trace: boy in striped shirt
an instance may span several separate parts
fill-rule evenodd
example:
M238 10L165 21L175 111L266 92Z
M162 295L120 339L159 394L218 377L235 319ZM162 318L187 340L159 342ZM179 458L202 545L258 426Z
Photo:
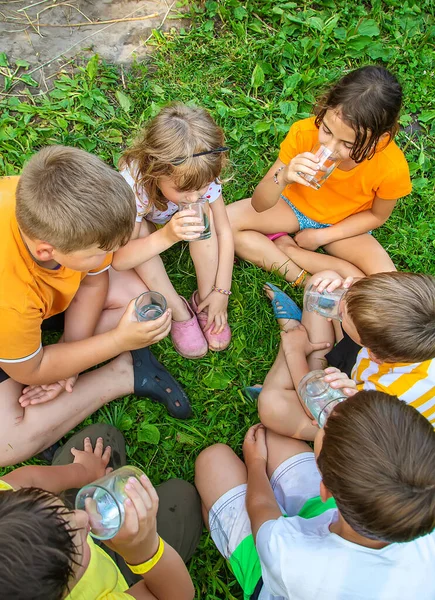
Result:
M342 387L347 396L355 394L357 390L375 390L395 395L418 410L435 426L435 276L398 272L379 273L353 281L351 277L343 281L336 273L328 271L313 276L310 281L321 291L326 289L330 291L342 286L347 290L342 300L341 322L327 319L314 312L303 311L301 322L289 319L284 325L278 357L266 379L259 400L259 413L261 420L266 427L284 435L313 440L317 427L307 416L295 392L302 377L311 370L335 367L327 369L332 387ZM321 350L316 349L322 342L328 348ZM336 340L336 346L330 350Z

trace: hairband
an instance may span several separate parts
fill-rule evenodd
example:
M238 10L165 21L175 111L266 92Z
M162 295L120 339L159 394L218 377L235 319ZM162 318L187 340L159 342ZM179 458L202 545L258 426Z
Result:
M215 154L222 153L228 151L229 151L229 147L218 147L218 148L193 154L193 155L190 156L192 157L196 157L210 154ZM172 161L171 162L172 165L176 166L180 165L186 161L186 160L191 157L186 156L187 157L181 157L177 158Z

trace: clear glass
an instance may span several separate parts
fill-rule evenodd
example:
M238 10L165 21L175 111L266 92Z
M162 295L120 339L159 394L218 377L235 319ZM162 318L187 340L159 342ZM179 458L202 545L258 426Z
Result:
M204 199L201 199L196 202L192 203L183 201L179 202L179 211L188 210L192 210L195 212L195 216L201 218L203 224L205 228L203 232L200 233L200 237L190 241L197 241L211 238L210 219L210 206L208 200ZM192 225L197 225L197 223L192 223Z
M305 289L304 300L304 310L311 312L316 312L324 317L342 321L343 299L347 289L341 287L336 289L331 292L324 290L320 293L317 289L317 286L310 285Z
M314 370L307 374L300 382L298 389L299 396L318 423L319 427L323 427L327 419L335 406L346 398L342 390L331 388L329 384L324 381L325 373L323 370Z
M137 297L135 303L135 308L136 316L138 321L145 321L154 320L163 315L167 308L166 301L163 295L157 292L152 291L148 291Z
M341 161L338 157L334 156L332 151L325 146L319 143L317 143L311 150L310 152L320 159L318 165L319 169L315 175L310 175L300 172L297 173L309 183L312 188L318 190L328 178Z
M139 479L144 474L139 468L131 466L124 466L95 481L81 488L76 496L75 505L75 509L84 510L88 513L92 536L98 539L105 540L110 539L115 536L121 527L124 521L124 501L128 498L125 490L125 486L131 476Z

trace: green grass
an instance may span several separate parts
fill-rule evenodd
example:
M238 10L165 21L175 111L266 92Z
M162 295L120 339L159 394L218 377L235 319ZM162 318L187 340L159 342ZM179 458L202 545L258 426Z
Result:
M413 194L401 201L386 225L375 234L389 252L399 269L435 273L435 224L433 203L435 114L434 53L434 11L432 1L394 0L350 3L346 0L320 0L316 2L273 2L269 0L253 0L243 4L237 0L208 1L191 8L192 28L164 35L154 32L154 52L147 63L137 64L124 73L125 87L121 84L120 67L104 64L96 56L59 74L50 93L34 97L5 96L0 105L0 170L5 174L19 173L24 162L43 145L59 143L82 147L115 165L122 151L146 120L172 99L199 104L209 109L226 133L231 152L231 180L225 187L225 199L229 202L248 196L276 156L279 144L293 121L308 116L318 92L344 72L370 62L382 63L398 75L404 86L405 100L401 122L403 129L397 139L409 162L414 184ZM181 358L166 338L155 351L189 391L196 418L182 423L168 418L164 409L140 398L128 397L112 403L87 420L108 420L123 430L128 441L129 460L144 467L155 484L172 476L193 479L194 460L200 450L215 442L225 442L238 451L245 431L257 419L255 406L240 396L242 386L262 381L275 356L279 336L268 305L260 290L266 280L280 281L245 263L236 266L230 309L233 341L226 353L210 354L195 363ZM205 533L200 548L189 566L199 597L209 600L242 598L241 591ZM194 271L186 248L179 244L165 254L166 267L178 291L188 298L195 287ZM9 64L6 56L0 53L0 67L8 94L28 70L25 65ZM410 124L419 125L419 133L409 133ZM32 88L31 75L23 79Z

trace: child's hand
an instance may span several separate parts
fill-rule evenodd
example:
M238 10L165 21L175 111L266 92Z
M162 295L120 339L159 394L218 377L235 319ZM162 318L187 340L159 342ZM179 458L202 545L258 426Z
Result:
M170 308L161 316L154 320L138 322L135 317L135 298L129 304L115 329L112 330L118 348L120 352L143 348L158 342L169 334L171 327L172 312Z
M102 477L113 469L107 467L111 454L111 447L107 445L103 452L103 440L100 436L95 443L95 447L93 450L91 441L89 437L84 438L84 449L80 450L73 448L71 449L71 453L74 457L73 463L82 465L86 472L86 483L90 483Z
M304 326L301 324L294 328L281 332L281 341L284 352L286 356L296 353L299 354L303 353L305 357L309 355L314 351L327 349L331 346L329 342L312 343L309 339L308 334Z
M321 272L318 277L314 278L312 282L313 287L317 287L317 291L320 293L326 290L329 292L331 292L338 288L342 287L346 289L350 288L356 278L348 277L344 280L338 276L335 278L329 278L331 277L323 278Z
M294 239L298 246L301 248L312 251L316 251L319 247L323 245L323 242L321 238L322 229L307 228L298 232L294 235Z
M112 539L104 542L107 546L121 555L128 564L140 564L150 559L157 552L159 541L156 519L159 501L156 491L147 477L142 475L140 482L134 477L130 478L125 488L128 498L124 503L125 513L124 522L118 534Z
M243 452L245 463L248 468L258 461L264 463L264 468L266 468L268 453L266 441L266 428L260 423L250 427L246 434L243 445Z
M18 400L22 408L25 408L30 405L34 405L47 402L55 399L64 391L72 393L75 382L77 381L78 375L74 375L74 376L64 379L52 384L36 385L31 385L24 388L21 395Z
M212 291L205 299L205 300L198 305L198 313L207 308L208 320L207 319L206 330L207 330L214 324L211 334L218 334L222 332L228 320L227 312L228 302L228 296L227 296L216 291Z
M310 152L304 152L294 157L287 166L287 167L284 171L284 180L287 184L298 183L305 186L310 187L310 185L304 178L299 175L300 172L314 177L319 169L318 163L320 159Z
M358 392L357 386L355 381L349 378L348 378L347 374L342 372L338 369L334 367L329 367L324 370L326 375L324 379L332 388L337 389L341 389L346 396L350 397L354 395Z
M197 214L192 210L183 210L185 211L175 213L170 220L164 227L165 231L172 243L175 243L179 241L191 241L197 239L204 230L203 220L195 215Z

